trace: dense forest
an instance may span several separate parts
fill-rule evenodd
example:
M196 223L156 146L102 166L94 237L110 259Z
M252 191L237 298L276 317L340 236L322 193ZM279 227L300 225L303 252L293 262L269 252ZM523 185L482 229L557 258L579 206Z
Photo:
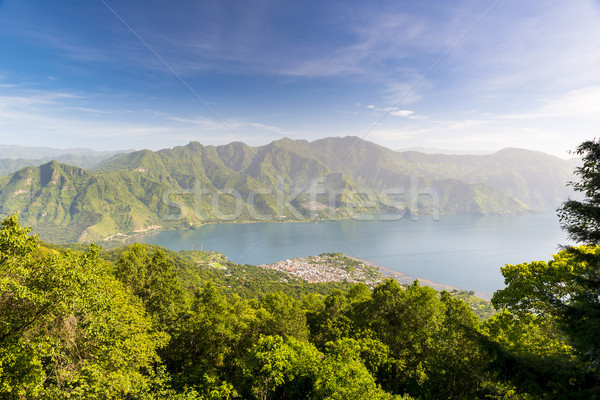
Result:
M235 265L210 252L175 252L139 244L106 251L97 245L60 247L39 241L13 214L2 221L0 229L0 397L10 399L40 398L141 399L511 399L600 398L600 323L600 247L596 246L600 233L600 164L600 142L585 142L578 150L584 161L575 189L585 193L586 200L565 202L559 213L569 236L585 245L562 250L552 259L502 267L507 287L495 293L492 302L498 312L482 321L461 298L418 284L402 286L391 278L375 285L340 283L311 284L276 271L260 271L256 267Z

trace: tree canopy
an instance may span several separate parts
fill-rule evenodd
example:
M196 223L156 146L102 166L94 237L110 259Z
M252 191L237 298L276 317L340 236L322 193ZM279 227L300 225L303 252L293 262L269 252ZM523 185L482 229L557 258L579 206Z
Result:
M574 170L581 180L577 182L570 182L570 185L578 192L586 197L582 200L578 200L570 199L564 203L558 211L562 227L569 234L569 238L577 242L597 245L600 241L600 141L596 139L583 142L574 153L582 158L582 165Z
M561 344L562 348L553 348L551 352L554 356L548 356L548 344L541 345L544 341L539 342L541 351L537 351L537 362L527 364L540 372L543 365L561 365L553 378L557 382L562 379L564 386L571 386L571 391L588 398L600 397L599 381L600 361L600 285L600 199L600 142L596 139L582 143L574 153L582 158L582 165L575 170L580 180L569 184L585 197L581 200L568 199L559 209L558 213L562 227L573 241L586 244L581 246L566 246L550 261L536 261L515 265L506 265L502 270L507 288L495 292L492 301L497 308L505 308L519 318L523 329L538 331L548 338L556 338L555 344ZM523 341L509 345L516 349L530 340Z

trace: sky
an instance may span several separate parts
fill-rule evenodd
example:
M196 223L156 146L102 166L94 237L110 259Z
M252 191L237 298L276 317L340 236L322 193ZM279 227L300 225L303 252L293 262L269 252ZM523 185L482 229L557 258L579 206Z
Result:
M83 147L97 150L142 149L156 150L197 141L209 146L239 141L258 146L283 137L311 140L332 136L356 136L395 149L420 147L467 151L493 151L510 146L538 150L565 158L583 141L600 135L600 1L581 0L515 0L343 1L121 0L41 1L0 0L0 144L62 148Z

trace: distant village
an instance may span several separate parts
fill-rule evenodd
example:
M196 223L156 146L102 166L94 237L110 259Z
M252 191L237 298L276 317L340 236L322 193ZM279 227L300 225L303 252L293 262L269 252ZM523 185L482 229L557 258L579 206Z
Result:
M287 273L301 278L311 283L334 282L361 282L371 286L383 281L384 277L377 267L371 266L359 261L354 260L337 253L327 253L318 256L314 256L289 259L270 264L261 265L262 268L271 269Z

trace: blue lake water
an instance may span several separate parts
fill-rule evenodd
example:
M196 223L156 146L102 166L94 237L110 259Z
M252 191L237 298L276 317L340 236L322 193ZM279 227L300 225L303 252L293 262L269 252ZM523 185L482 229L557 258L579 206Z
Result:
M567 243L565 233L560 229L558 219L553 212L535 215L509 216L443 215L436 221L430 216L421 216L416 220L404 219L396 221L361 221L355 220L288 223L216 224L203 226L197 229L180 231L164 231L135 238L140 242L160 245L173 250L192 249L216 250L225 254L229 260L237 263L258 265L295 257L314 255L326 252L341 252L406 275L460 288L477 291L487 297L504 286L500 266L538 260L549 260L558 250L558 245Z

